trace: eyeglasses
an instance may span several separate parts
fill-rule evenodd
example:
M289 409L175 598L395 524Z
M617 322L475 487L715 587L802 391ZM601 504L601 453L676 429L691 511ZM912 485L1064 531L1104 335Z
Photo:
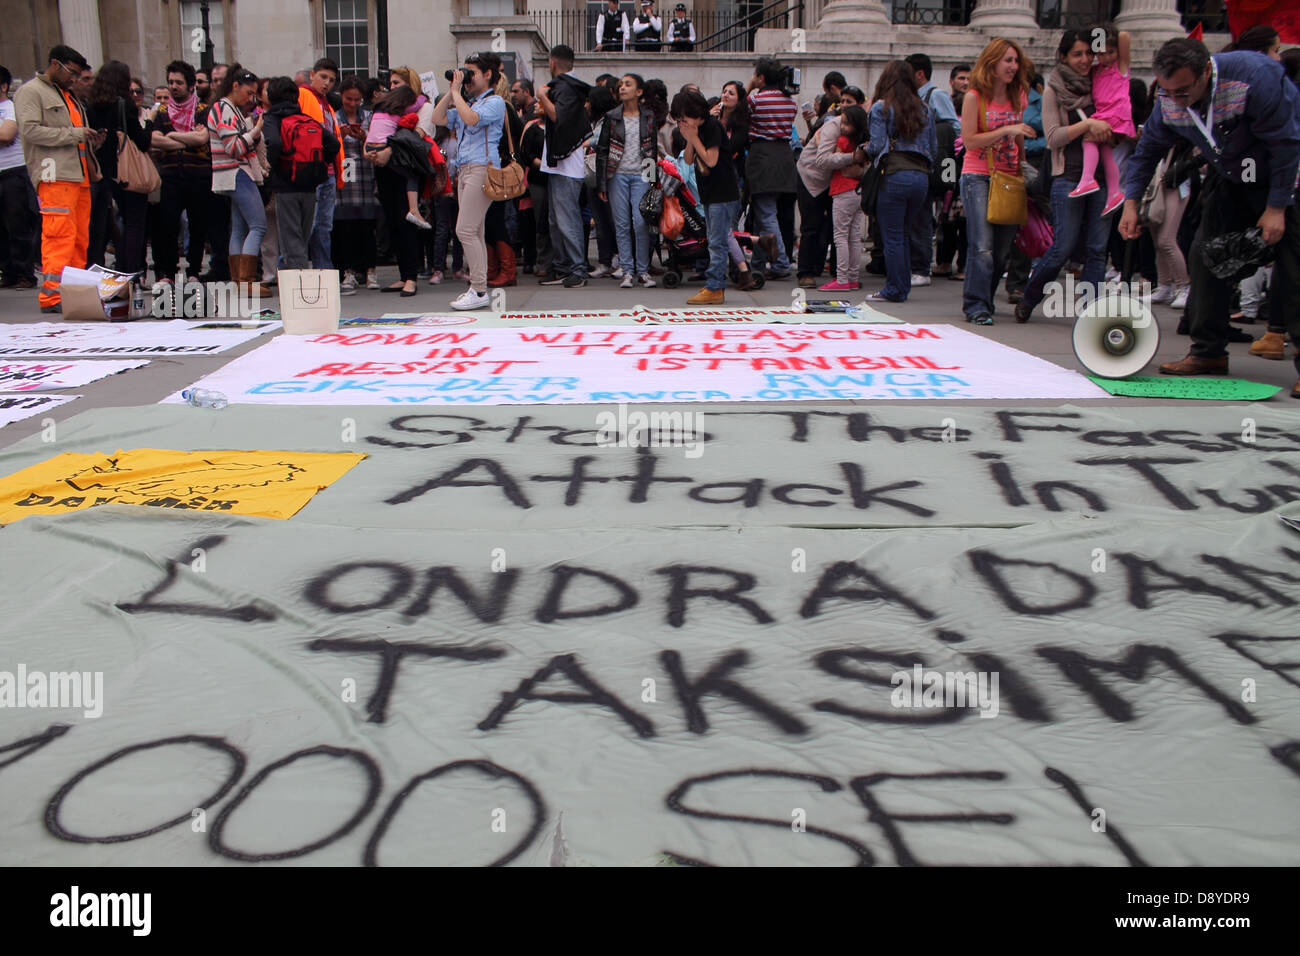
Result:
M61 61L55 61L61 68L75 79L80 79L83 74L83 72L79 66L75 70Z
M144 90L137 88L132 88L130 91L132 95L143 95Z

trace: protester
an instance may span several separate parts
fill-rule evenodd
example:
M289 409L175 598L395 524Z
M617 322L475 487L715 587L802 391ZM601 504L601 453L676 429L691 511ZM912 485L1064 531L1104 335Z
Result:
M859 88L855 86L845 86L840 94L840 106L841 110L849 106L856 105L866 108L867 105L865 93Z
M488 287L507 287L517 285L518 262L510 228L512 221L517 225L517 199L497 199L490 203L484 224L484 235L488 264ZM504 103L504 119L503 132L498 144L502 169L514 161L523 132L523 121L510 102L510 83L503 71L498 77L494 90ZM500 70L500 60L493 54L487 54L491 59L484 63L485 68L493 64ZM610 255L613 255L613 226L611 218L608 224ZM612 97L608 104L613 107Z
M754 75L749 82L747 102L750 116L749 149L746 161L745 176L761 238L753 260L753 268L761 270L767 262L770 279L789 279L791 266L778 215L778 203L782 195L796 196L798 179L790 138L797 109L795 102L784 88L784 70L777 60L765 57L756 61Z
M1109 125L1115 137L1137 137L1137 130L1133 123L1129 77L1131 37L1127 31L1118 31L1109 25L1095 29L1105 30L1107 48L1098 54L1091 73L1090 94L1094 109L1093 118L1104 121ZM1069 195L1073 199L1081 198L1100 189L1094 174L1098 165L1102 165L1109 194L1100 215L1108 216L1123 204L1123 194L1116 150L1109 142L1084 141L1082 145L1083 164L1078 184Z
M114 59L101 67L91 91L87 114L90 128L107 132L106 139L95 152L102 176L101 180L91 184L91 217L86 260L88 265L104 265L115 205L122 221L122 236L115 246L115 270L128 273L144 272L146 264L146 238L145 223L148 203L146 194L128 191L118 180L119 132L144 154L149 150L150 136L138 120L138 110L131 98L131 83L129 66Z
M620 81L620 105L607 113L597 148L596 178L602 199L610 202L617 237L619 262L623 275L621 288L633 288L638 280L646 288L656 284L649 274L649 235L647 223L639 211L640 202L650 188L650 179L646 172L653 171L658 160L653 125L653 113L644 103L644 81L638 74L626 74Z
M740 82L732 80L724 84L719 101L710 108L710 115L719 120L723 127L724 135L722 150L724 158L730 158L735 170L739 196L744 194L744 171L748 145L749 114L745 88ZM732 222L732 230L728 237L728 247L731 264L737 269L736 285L739 290L748 291L754 287L752 269L734 233L739 221ZM736 205L737 220L741 213L739 200Z
M971 65L967 63L959 63L950 70L950 94L955 109L960 113L962 99L969 88Z
M1249 51L1258 52L1282 62L1281 41L1278 31L1271 25L1260 23L1247 28L1231 43L1220 52Z
M725 301L728 258L728 241L738 214L739 192L733 161L722 152L725 135L721 122L709 115L708 103L699 92L680 93L675 100L678 127L686 141L684 156L686 163L694 166L699 198L705 213L709 260L705 288L687 300L687 305L722 305Z
M145 90L141 78L132 76L130 86L130 104L135 110L142 127L146 121L147 105L145 101Z
M1050 154L1047 150L1042 117L1042 99L1043 77L1035 71L1031 78L1023 121L1034 129L1036 136L1025 141L1025 165L1026 185L1029 201L1037 204L1039 199L1047 200L1047 182L1051 179L1043 170L1045 157L1050 158ZM1022 251L1019 244L1013 244L1008 256L1006 267L1007 301L1014 306L1023 300L1024 289L1027 284L1033 265L1031 257Z
M1180 38L1166 42L1154 57L1154 71L1162 90L1130 162L1125 185L1126 200L1120 231L1127 238L1138 237L1137 204L1160 159L1180 137L1193 143L1209 161L1199 224L1188 261L1191 289L1188 305L1192 346L1186 358L1159 366L1162 373L1180 375L1228 373L1229 286L1214 276L1201 255L1207 239L1258 225L1265 242L1277 248L1270 299L1284 315L1292 343L1300 343L1300 310L1291 305L1300 297L1300 213L1295 205L1297 170L1300 165L1300 91L1286 80L1281 63L1253 52L1229 52L1212 56L1200 41ZM1299 381L1291 395L1300 399ZM1213 129L1213 143L1204 131Z
M63 44L51 48L46 70L20 87L13 102L25 164L38 196L41 218L42 281L38 298L42 313L61 312L60 282L64 267L85 268L91 207L91 173L97 171L93 151L104 143L105 135L86 126L87 107L70 91L89 66L82 54Z
M154 218L155 230L152 240L155 278L154 295L165 293L178 269L177 245L180 234L181 216L185 214L188 224L189 239L186 257L186 277L197 279L201 274L204 244L216 208L211 190L211 162L206 124L207 109L200 101L194 67L178 59L167 66L169 97L165 107L157 111L149 127L152 147L160 153L158 163L162 183L159 203ZM215 270L218 246L224 259L226 246L224 238L212 251Z
M921 254L912 248L916 232L913 223L929 221L928 199L930 170L937 152L935 111L927 107L915 88L921 72L911 60L896 60L886 65L875 90L870 115L870 132L866 152L873 163L879 163L883 175L876 206L884 247L886 283L882 290L867 297L868 301L905 302L920 273L913 274L917 259L924 258L928 285L929 246Z
M398 85L375 102L373 115L368 128L364 149L368 152L379 152L389 145L389 138L399 129L399 120L404 116L418 113L426 98L405 85ZM407 202L405 221L422 230L429 230L433 227L420 215L419 202L421 183L416 175L407 172L404 176L404 190Z
M194 84L195 91L198 96L200 105L205 106L210 105L211 99L211 86L208 70L196 70L194 76L195 83Z
M448 90L434 107L433 120L438 125L447 125L457 140L456 186L459 211L456 226L456 234L462 245L470 276L470 286L450 304L459 311L487 306L488 261L485 240L485 220L491 200L484 192L488 168L500 168L500 143L506 111L505 101L494 91L501 74L499 58L487 52L466 57L463 69L455 70ZM542 101L548 102L544 91Z
M343 135L345 175L336 206L331 247L335 265L341 272L340 294L353 294L363 283L367 289L379 289L376 273L376 222L380 207L375 192L375 166L363 158L364 144L368 138L373 113L363 108L362 80L355 76L348 76L340 84L342 111L339 115L340 129Z
M598 15L595 28L595 44L594 49L598 52L625 52L630 34L628 18L626 13L620 12L619 0L607 0L607 7Z
M257 77L236 63L223 77L217 88L217 99L208 115L206 124L210 140L209 146L212 159L212 188L214 193L227 195L231 198L232 216L228 250L228 260L232 278L243 292L255 291L259 295L270 295L268 287L253 285L257 278L261 243L266 231L265 206L259 191L266 171L257 150L263 139L264 119L260 115L250 124L243 113L253 111L256 104Z
M832 220L832 179L837 171L864 163L864 155L858 148L867 136L866 112L859 107L862 116L857 127L843 128L840 115L829 115L801 152L797 165L799 179L798 198L801 216L800 251L798 269L798 285L802 288L816 288L826 262L827 242L833 236L837 250L838 277L821 288L835 290L853 288L859 280L846 257L849 230L857 227L843 206L848 200L841 200L839 217ZM852 144L848 149L840 149L841 138ZM858 250L861 245L859 233Z
M623 271L613 266L618 247L614 219L608 198L601 198L597 166L598 161L596 149L604 127L606 114L618 111L619 97L603 85L595 85L589 91L586 106L590 129L583 146L584 162L584 188L581 198L586 208L583 213L584 232L583 247L585 253L589 238L585 227L589 223L596 236L598 261L597 266L588 273L588 279L617 276L623 278Z
M534 248L533 271L540 281L556 278L549 224L548 183L551 177L545 174L541 167L545 133L545 117L538 102L534 100L522 133L518 151L519 161L527 173L529 207L528 214L521 219L521 231L528 229L528 221L531 217L531 235ZM527 261L527 236L525 232L525 256Z
M675 5L674 16L668 27L668 37L671 42L671 50L678 52L693 52L695 43L697 38L694 25L689 16L683 3L679 3Z
M833 280L818 287L823 291L852 291L860 288L862 242L861 237L862 212L857 188L867 160L864 144L869 132L868 113L861 106L854 104L843 108L839 116L827 123L817 135L820 139L838 120L837 155L852 157L852 165L838 167L831 176L828 191L831 197L837 270ZM803 151L804 157L810 152L807 146Z
M1103 217L1107 193L1096 189L1081 199L1073 198L1085 174L1087 145L1103 145L1113 132L1110 123L1097 116L1091 95L1097 75L1089 29L1066 29L1058 45L1058 62L1047 78L1042 107L1044 131L1051 158L1052 183L1050 193L1054 241L1032 272L1014 314L1017 322L1025 323L1044 296L1047 284L1055 281L1073 255L1083 261L1081 286L1095 298L1105 277L1105 256L1110 223ZM1107 191L1118 188L1110 182L1111 169L1106 168Z
M164 85L153 88L154 105L153 113L155 116L160 109L165 110L170 98L170 91L168 86Z
M310 243L316 217L316 199L318 186L331 174L331 159L337 152L339 144L335 136L318 121L301 110L300 89L290 78L282 76L271 79L267 85L268 108L264 125L270 184L274 197L282 260L286 269L300 270L311 268Z
M563 285L568 289L587 285L587 263L583 224L580 209L580 197L586 174L583 144L591 127L585 105L591 88L573 72L573 50L561 43L551 49L548 61L552 81L538 90L539 101L546 118L541 173L548 175L548 210L555 274L542 280L543 285Z
M979 325L993 325L993 291L1002 274L1004 262L1019 226L991 224L987 217L991 166L1013 176L1021 175L1024 138L1036 135L1034 129L1020 121L1026 100L1027 78L1033 66L1014 41L996 37L985 46L971 72L971 87L963 101L961 136L966 151L960 178L961 198L965 212L968 248L962 310L968 322Z
M34 226L40 219L36 195L26 167L15 106L9 96L12 80L9 70L0 65L0 223L3 239L0 243L0 288L34 289L36 285L34 277L35 239Z
M340 144L332 158L332 174L317 189L315 216L309 247L313 269L332 269L331 236L338 188L342 186L342 171L343 155L337 115L326 97L338 80L338 67L335 61L324 56L313 65L308 85L299 89L299 103L300 111L323 125L336 143Z
M1190 194L1189 181L1204 163L1204 158L1193 154L1194 147L1188 140L1180 140L1167 152L1163 166L1156 174L1162 180L1157 187L1161 192L1163 214L1156 231L1157 275L1158 284L1150 299L1154 303L1167 302L1171 308L1181 310L1185 308L1190 290L1190 281L1185 258L1177 239Z
M639 13L631 24L632 35L635 41L634 46L635 50L641 52L657 52L660 48L660 41L662 34L662 19L654 12L654 0L641 0Z

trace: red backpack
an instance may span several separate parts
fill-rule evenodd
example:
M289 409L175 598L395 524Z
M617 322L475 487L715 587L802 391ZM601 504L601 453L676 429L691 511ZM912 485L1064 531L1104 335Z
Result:
M280 168L286 180L297 187L316 187L325 182L328 175L328 166L324 157L322 124L306 115L299 113L283 117L280 128L282 146L280 160Z

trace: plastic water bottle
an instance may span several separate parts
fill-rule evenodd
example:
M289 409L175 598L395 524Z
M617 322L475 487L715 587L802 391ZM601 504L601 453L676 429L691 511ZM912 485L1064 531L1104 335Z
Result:
M226 407L228 403L227 397L222 393L218 391L197 388L183 390L180 396L193 406L220 409Z
M145 316L144 297L143 289L138 285L136 285L133 292L132 303L132 311L131 313L133 318L141 318Z

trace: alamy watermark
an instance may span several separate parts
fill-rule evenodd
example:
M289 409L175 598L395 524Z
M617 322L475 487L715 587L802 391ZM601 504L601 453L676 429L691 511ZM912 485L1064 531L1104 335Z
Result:
M84 717L92 719L99 718L103 712L103 672L56 672L28 671L25 664L19 663L16 672L0 671L0 708L19 708L82 709Z
M597 431L595 444L599 447L682 447L686 458L693 459L702 457L706 436L704 425L704 413L700 411L687 412L631 409L625 403L618 406L617 411L602 411L596 415Z
M917 663L911 671L896 671L891 678L891 704L896 708L979 708L981 718L997 717L999 710L999 674L995 672L946 672L925 669Z
M1127 314L1133 318L1132 327L1144 329L1152 320L1150 309L1153 288L1148 281L1094 283L1077 281L1072 273L1066 273L1064 279L1046 284L1042 307L1044 316L1050 318L1073 318L1084 313L1095 302L1104 302L1106 314L1112 316Z

